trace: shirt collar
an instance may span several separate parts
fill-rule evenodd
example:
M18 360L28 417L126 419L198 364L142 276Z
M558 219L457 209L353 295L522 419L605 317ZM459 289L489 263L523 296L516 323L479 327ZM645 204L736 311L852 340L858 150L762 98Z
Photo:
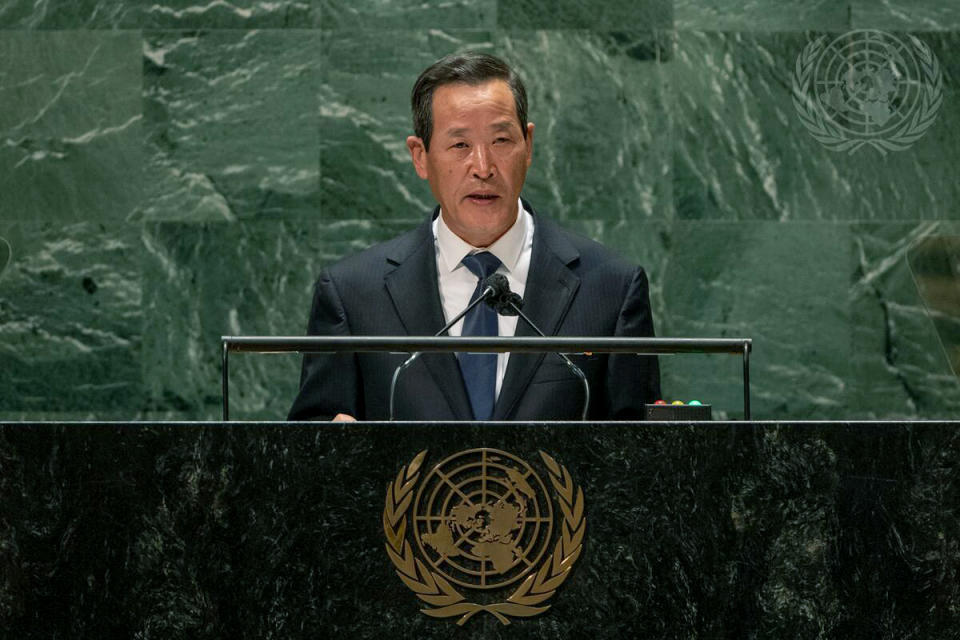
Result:
M461 266L461 261L465 256L483 251L488 251L497 257L508 271L514 270L520 257L526 235L527 219L522 204L518 198L517 218L514 223L504 234L488 247L484 248L478 248L471 245L458 236L445 224L442 214L438 215L434 223L434 233L440 258L439 265L449 273Z

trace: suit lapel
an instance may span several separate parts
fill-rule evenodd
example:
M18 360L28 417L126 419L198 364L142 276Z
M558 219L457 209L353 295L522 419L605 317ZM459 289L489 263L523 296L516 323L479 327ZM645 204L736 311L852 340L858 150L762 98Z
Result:
M431 222L430 220L412 233L410 243L402 247L387 260L397 267L385 276L385 286L408 336L432 336L444 325L444 316L439 293L436 268L436 259ZM421 360L444 395L457 419L472 420L472 413L459 367L452 353L424 354Z
M580 285L580 278L567 266L579 259L579 253L562 235L550 221L535 216L535 227L530 268L525 289L523 312L548 336L556 335ZM526 390L533 376L546 354L511 354L492 420L509 420L516 405ZM516 336L533 336L537 335L522 319L518 319Z

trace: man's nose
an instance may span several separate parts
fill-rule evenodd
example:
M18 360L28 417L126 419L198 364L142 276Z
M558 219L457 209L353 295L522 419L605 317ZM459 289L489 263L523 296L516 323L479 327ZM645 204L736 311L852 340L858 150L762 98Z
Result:
M496 171L495 164L493 163L490 151L485 145L476 145L472 157L472 171L475 178L482 180L486 180L492 178Z

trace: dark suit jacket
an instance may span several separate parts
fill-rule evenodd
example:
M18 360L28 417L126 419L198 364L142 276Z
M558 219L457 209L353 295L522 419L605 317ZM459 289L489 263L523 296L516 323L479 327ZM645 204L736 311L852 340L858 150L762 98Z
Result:
M547 336L654 336L648 296L648 281L642 268L630 265L595 242L565 232L551 221L535 214L535 230L523 310ZM412 231L343 260L323 271L317 283L307 331L309 335L394 335L433 336L445 323L438 287L434 239L431 226L432 218ZM386 420L389 416L389 390L393 371L408 356L386 353L304 355L299 393L288 415L290 420L329 419L341 412L363 420ZM583 386L555 354L511 354L492 420L573 420L581 418ZM597 354L571 358L583 369L591 385L590 419L642 419L644 404L659 398L659 372L656 356ZM472 420L471 408L456 357L449 353L425 353L400 378L396 392L396 420ZM520 319L516 335L536 335Z

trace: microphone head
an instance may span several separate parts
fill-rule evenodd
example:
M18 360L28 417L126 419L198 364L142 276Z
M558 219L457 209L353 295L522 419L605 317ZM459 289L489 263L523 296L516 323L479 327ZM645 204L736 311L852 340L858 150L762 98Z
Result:
M524 303L523 298L518 294L508 290L508 294L505 296L504 301L507 305L512 305L510 315L517 315L522 308Z
M483 290L486 295L485 302L492 307L496 308L495 306L500 299L510 292L509 284L506 278L503 274L495 273L486 278L483 282Z
M517 294L510 290L509 283L505 276L501 274L493 274L484 280L484 286L492 290L491 294L486 298L485 302L495 310L499 315L512 316L518 315L518 309L522 308L523 302L522 298Z
M517 294L509 290L505 295L500 298L496 303L495 308L498 314L506 316L517 316L523 304L523 299Z

